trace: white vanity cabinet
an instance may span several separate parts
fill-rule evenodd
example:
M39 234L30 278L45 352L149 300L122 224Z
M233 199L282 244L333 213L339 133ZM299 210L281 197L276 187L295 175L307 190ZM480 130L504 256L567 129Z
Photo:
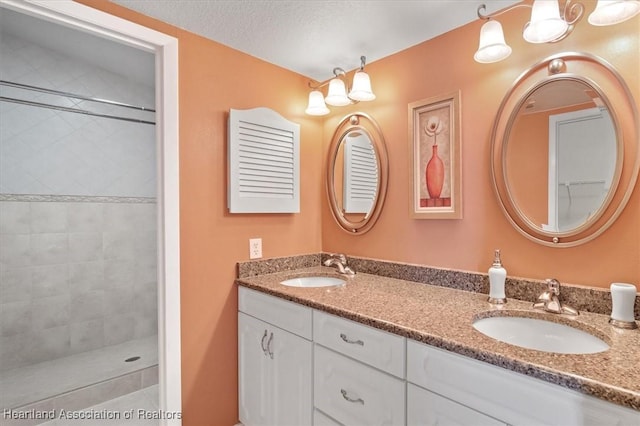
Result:
M405 338L354 322L318 311L314 311L314 407L344 425L405 425L405 383L404 379L406 342Z
M313 412L312 401L312 357L311 326L312 310L303 306L254 291L240 286L239 293L238 332L239 352L239 419L245 426L266 425L311 425Z
M240 420L244 425L303 426L375 425L412 426L433 425L516 426L521 425L640 426L640 413L566 388L412 340L244 287L239 287L239 400Z

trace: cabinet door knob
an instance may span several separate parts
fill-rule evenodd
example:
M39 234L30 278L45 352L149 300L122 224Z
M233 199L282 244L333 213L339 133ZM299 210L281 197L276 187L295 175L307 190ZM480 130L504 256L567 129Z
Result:
M349 397L346 390L342 389L341 388L341 393L344 399L349 402L353 403L357 403L363 405L364 405L364 400L361 398L354 399L354 398Z
M351 344L356 344L362 346L364 346L364 342L361 340L350 340L343 332L342 334L341 332L340 337L344 342Z
M271 346L273 339L273 333L270 333L270 335L269 339L267 343L267 350L270 357L272 359L274 358L274 354L272 349Z
M265 346L265 340L267 336L268 333L266 329L265 328L264 334L261 340L261 347L263 351L264 354L267 355L267 349Z

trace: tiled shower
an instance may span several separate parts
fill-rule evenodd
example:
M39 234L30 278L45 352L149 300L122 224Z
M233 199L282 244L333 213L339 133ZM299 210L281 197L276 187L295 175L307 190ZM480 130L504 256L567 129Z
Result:
M154 107L154 88L65 52L46 47L30 38L13 33L3 23L0 41L0 94L5 98L27 100L31 105L4 100L0 103L0 387L10 384L13 391L1 393L0 408L16 408L78 390L96 383L69 383L69 389L54 389L49 394L43 387L56 365L72 364L85 358L89 364L73 366L77 372L91 369L91 380L101 383L140 370L146 371L138 382L149 385L157 380L157 300L156 146L153 113L36 90L32 87L150 107ZM112 363L123 363L122 371L112 365L104 365L104 375L98 373L100 353L118 354ZM50 106L93 111L94 115L55 109ZM141 356L139 367L124 360ZM40 365L44 369L41 376L34 373ZM45 104L49 107L35 106L31 103Z

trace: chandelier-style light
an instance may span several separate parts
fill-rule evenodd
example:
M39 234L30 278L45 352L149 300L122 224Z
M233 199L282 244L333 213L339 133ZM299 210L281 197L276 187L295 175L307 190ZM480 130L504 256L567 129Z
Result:
M479 47L474 56L475 61L482 63L498 62L508 57L511 53L511 48L506 44L501 24L492 18L519 7L530 7L532 11L530 20L525 26L523 32L523 38L530 43L550 43L557 42L565 38L573 31L574 27L584 14L584 7L582 3L565 0L562 8L557 0L535 0L532 5L524 4L518 4L494 14L484 14L487 5L482 4L478 7L477 12L478 17L487 21L481 28ZM616 24L628 20L640 13L640 0L598 0L595 10L588 16L588 22L593 25L600 26Z
M312 90L309 95L308 105L305 111L307 114L318 116L328 114L330 111L326 105L337 106L343 106L363 101L370 101L375 99L375 95L372 90L369 75L363 71L366 63L366 56L360 56L361 63L360 68L354 73L352 86L349 90L346 72L341 68L337 67L333 69L334 77L331 79L314 86L309 82L309 86ZM326 98L319 89L329 84Z

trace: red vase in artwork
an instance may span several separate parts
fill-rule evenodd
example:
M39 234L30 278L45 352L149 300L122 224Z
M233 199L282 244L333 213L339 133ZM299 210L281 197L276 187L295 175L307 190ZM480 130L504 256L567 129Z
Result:
M430 198L439 198L443 187L445 171L443 162L438 155L437 149L438 145L432 145L432 156L427 164L425 173L427 189Z

